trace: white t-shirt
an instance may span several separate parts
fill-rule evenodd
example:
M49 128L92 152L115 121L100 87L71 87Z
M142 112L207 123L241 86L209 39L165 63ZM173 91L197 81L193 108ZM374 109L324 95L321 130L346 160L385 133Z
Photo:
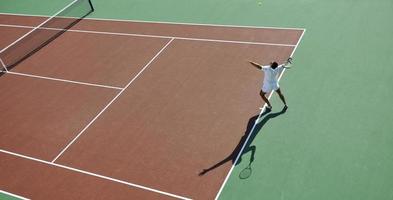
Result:
M278 77L281 72L282 72L284 68L283 65L279 65L276 69L271 68L271 66L269 65L265 66L262 66L262 71L264 71L264 78L263 85L277 85L278 81Z

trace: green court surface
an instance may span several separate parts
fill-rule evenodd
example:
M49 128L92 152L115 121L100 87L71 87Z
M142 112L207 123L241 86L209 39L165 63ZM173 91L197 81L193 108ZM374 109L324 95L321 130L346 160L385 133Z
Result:
M280 27L299 27L307 30L294 56L294 67L286 72L281 81L282 89L287 98L289 109L285 114L269 120L265 123L251 144L256 147L255 160L252 164L252 174L246 179L240 179L239 174L247 165L250 158L250 153L243 154L242 161L234 169L219 197L224 200L238 199L301 200L330 200L334 199L373 200L384 200L393 199L393 108L392 104L393 94L393 25L393 0L372 1L368 0L300 0L296 1L280 0L263 0L260 5L258 0L167 0L163 1L151 0L92 0L96 10L88 18L131 19L136 20L210 24ZM70 1L41 0L38 7L34 0L1 0L0 5L0 12L42 15L50 15ZM283 106L275 94L272 98L273 112L277 111Z
M3 200L20 200L20 199L6 194L1 192L0 190L0 199Z

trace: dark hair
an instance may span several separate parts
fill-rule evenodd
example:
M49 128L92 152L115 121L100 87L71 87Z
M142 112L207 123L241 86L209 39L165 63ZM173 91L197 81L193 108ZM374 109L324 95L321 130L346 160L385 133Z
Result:
M278 67L278 63L276 62L272 62L271 64L271 68L275 69L276 68Z

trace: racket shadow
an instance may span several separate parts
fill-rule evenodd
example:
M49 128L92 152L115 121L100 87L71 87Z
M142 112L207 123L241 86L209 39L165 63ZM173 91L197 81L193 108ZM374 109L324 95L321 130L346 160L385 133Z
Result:
M250 177L252 172L251 164L250 162L248 166L247 164L247 167L242 170L239 174L239 178L242 179L246 179Z
M250 118L248 122L247 127L244 134L241 138L239 142L232 152L225 158L217 163L208 168L202 170L199 174L199 176L202 176L213 170L230 161L235 165L237 165L242 162L242 156L250 152L251 152L251 156L249 162L249 163L245 169L249 175L243 176L248 178L251 174L251 165L255 159L256 147L255 145L251 145L253 141L257 135L266 123L270 120L276 117L285 113L287 109L285 108L280 111L274 113L270 113L270 111L266 111L260 115L256 115ZM236 163L236 159L246 140L248 136L250 137L245 146L237 162ZM254 128L255 121L257 123Z

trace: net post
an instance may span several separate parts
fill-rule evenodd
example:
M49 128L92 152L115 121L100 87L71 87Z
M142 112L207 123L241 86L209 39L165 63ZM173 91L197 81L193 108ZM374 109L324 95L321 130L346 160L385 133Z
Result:
M92 0L88 0L89 4L91 8L92 12L94 12L94 7L91 1Z
M8 73L8 70L4 63L2 59L0 57L0 62L6 73L7 71Z

